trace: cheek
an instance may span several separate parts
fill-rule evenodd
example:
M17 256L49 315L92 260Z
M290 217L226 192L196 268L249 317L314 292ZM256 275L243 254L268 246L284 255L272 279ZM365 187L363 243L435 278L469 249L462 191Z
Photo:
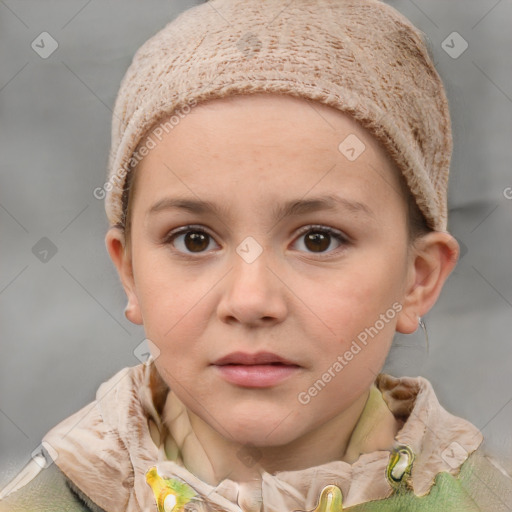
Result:
M335 332L351 334L366 327L370 321L371 325L396 302L400 302L402 298L400 291L402 289L403 271L399 270L406 264L403 257L396 253L392 259L357 254L353 260L345 262L342 268L325 272L318 273L305 280L297 279L295 289L306 305L311 306L309 316L315 312L320 325ZM389 262L394 260L395 264L390 266Z
M170 264L163 251L154 251L154 254L146 253L134 261L134 267L136 279L137 294L144 321L144 326L147 337L163 350L172 346L189 354L192 340L197 339L204 328L203 322L207 319L205 298L214 284L212 277L206 279L198 277L192 269L184 270L180 267Z
M350 395L350 389L356 382L364 387L351 390L355 393L371 383L384 364L393 339L398 314L401 309L400 281L402 277L399 271L405 263L402 256L395 254L392 260L361 254L357 261L350 262L345 268L329 274L329 279L311 279L304 281L300 296L306 297L305 302L308 306L299 322L301 331L305 334L305 339L315 339L317 350L315 355L314 378L322 378L325 372L330 370L336 376L323 395L326 400L335 399L340 390ZM390 266L388 261L395 261L396 265ZM325 375L325 380L329 379L330 375Z

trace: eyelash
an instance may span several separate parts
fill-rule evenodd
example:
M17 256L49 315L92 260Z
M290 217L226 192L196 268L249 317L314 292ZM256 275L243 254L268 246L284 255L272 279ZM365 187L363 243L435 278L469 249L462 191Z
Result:
M341 246L345 246L349 244L349 238L342 233L334 229L327 226L317 225L308 225L300 230L297 236L299 238L309 232L318 232L326 234L334 238L340 242L340 247L328 252L318 253L310 252L307 254L317 255L324 258L328 258L331 253L336 253ZM178 236L189 233L187 232L203 233L212 239L214 238L206 230L199 226L193 225L188 225L171 232L166 236L163 242L167 245L172 245L172 243ZM174 248L173 251L185 257L194 257L201 254L201 252L195 253L185 253Z

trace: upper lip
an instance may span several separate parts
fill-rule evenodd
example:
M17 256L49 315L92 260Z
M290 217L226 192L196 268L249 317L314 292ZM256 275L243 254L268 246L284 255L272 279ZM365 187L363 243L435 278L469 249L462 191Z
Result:
M289 365L299 366L294 362L270 352L260 352L253 354L242 352L233 352L213 362L214 365L225 365L229 364L248 365L279 363Z

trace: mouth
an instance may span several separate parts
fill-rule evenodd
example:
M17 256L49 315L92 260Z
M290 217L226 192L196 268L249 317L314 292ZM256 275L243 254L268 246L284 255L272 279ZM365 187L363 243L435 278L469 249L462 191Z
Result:
M295 374L302 368L295 362L269 352L262 352L254 354L239 352L234 352L217 360L212 364L217 370L223 379L232 384L243 387L256 388L272 387Z
M289 360L270 352L261 352L253 354L242 352L233 352L215 361L213 365L219 366L230 365L268 365L272 364L279 365L277 364L293 366L299 366L298 364L290 360Z

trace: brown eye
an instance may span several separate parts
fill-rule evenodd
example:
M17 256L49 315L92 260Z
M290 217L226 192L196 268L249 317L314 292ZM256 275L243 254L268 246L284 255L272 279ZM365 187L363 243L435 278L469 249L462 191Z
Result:
M334 251L328 250L332 243L333 239L338 242L338 246L333 248L335 249L340 246L347 244L347 239L339 232L327 227L320 227L318 228L310 226L303 230L298 240L301 241L303 240L302 244L305 248L306 252L315 253L329 253Z
M325 233L317 232L312 232L305 236L305 244L307 248L314 252L323 252L329 247L330 243L330 235Z
M175 246L178 251L187 254L205 252L209 245L212 238L209 234L202 230L197 228L193 229L190 227L186 227L171 234L164 242Z
M185 236L184 241L185 247L192 252L200 252L208 247L208 235L202 232L188 232Z

